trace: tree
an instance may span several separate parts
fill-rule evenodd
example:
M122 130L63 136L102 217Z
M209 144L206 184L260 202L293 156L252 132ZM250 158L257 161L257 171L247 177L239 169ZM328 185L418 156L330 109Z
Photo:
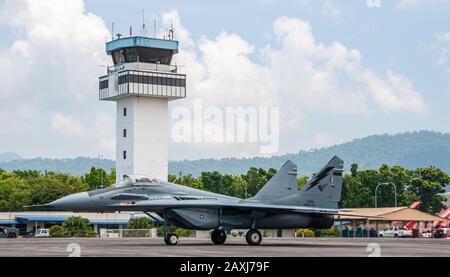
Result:
M106 171L101 168L99 168L91 167L91 169L89 173L84 174L81 178L82 181L88 184L90 190L97 189L103 187L107 187L115 183L116 173L115 169L112 170L110 174L106 173Z
M71 217L70 217L64 222L62 227L63 227L65 231L65 235L69 237L91 237L96 236L96 234L92 229L92 228L88 219L77 216L73 216Z
M174 174L168 174L168 182L173 183L175 183L177 179L177 176Z
M406 192L408 197L422 202L420 209L425 212L436 213L440 212L441 210L445 208L444 202L446 198L439 194L446 192L443 187L439 182L434 182L416 177L411 181Z
M351 175L352 177L356 177L358 172L358 164L354 163L351 165L351 169L350 172L351 170Z
M31 204L31 193L30 186L24 181L12 175L9 176L11 177L0 180L0 210L5 211L19 211L23 210L23 207Z
M343 182L343 187L341 205L342 208L364 208L373 207L373 195L369 187L361 183L358 178L353 177L353 175L344 175Z
M201 175L200 179L203 184L205 190L216 193L219 193L222 189L221 185L222 183L222 175L218 172L203 172Z
M269 168L267 171L266 177L268 181L269 180L275 175L276 175L277 171L277 170L273 168Z
M248 197L253 197L267 182L267 173L264 169L260 168L251 167L248 171L247 174L243 175L242 176L246 183Z
M67 174L47 172L45 175L36 177L28 178L27 181L31 188L31 200L32 204L42 204L49 203L57 199L70 194L84 191L88 190L88 185L84 183L77 177L72 176Z
M299 177L297 178L298 188L299 190L303 189L304 186L308 183L309 179L309 177L307 176L301 176L303 177Z
M230 196L232 196L245 199L246 197L247 199L246 187L246 183L242 176L233 176L231 185L233 189L233 194Z
M174 178L172 182L189 187L197 189L202 190L204 189L203 184L201 181L193 177L191 176L193 175L182 176L182 177L177 179L175 175L173 175Z

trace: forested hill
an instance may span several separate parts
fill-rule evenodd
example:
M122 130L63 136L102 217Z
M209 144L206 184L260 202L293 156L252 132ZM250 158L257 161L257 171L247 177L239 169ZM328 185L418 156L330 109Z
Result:
M170 162L170 172L175 173L191 174L195 176L199 175L203 171L218 171L224 173L237 174L246 172L251 166L266 168L280 168L287 160L291 160L298 165L299 174L308 175L318 170L330 159L336 155L340 156L346 163L346 169L349 169L351 163L358 163L360 168L365 169L376 168L385 163L392 165L400 165L411 169L415 169L419 167L434 166L438 167L450 173L450 134L446 134L429 131L422 131L418 132L405 133L393 135L374 135L360 139L356 139L350 142L320 149L315 149L307 151L301 151L295 154L290 154L268 158L260 158L240 159L230 158L217 160L213 159L208 159L192 161Z
M93 158L81 157L71 159L50 159L46 158L24 159L16 159L11 161L5 162L0 162L0 168L7 171L20 170L37 170L43 172L48 171L68 173L80 176L90 171L91 167L100 167L109 172L113 168L115 167L115 163L113 160Z
M222 173L239 174L246 172L251 167L278 168L284 164L287 160L291 160L298 164L299 174L308 175L318 170L330 159L336 154L346 161L347 170L351 163L355 162L363 169L376 168L385 163L393 165L400 165L412 169L429 166L436 166L450 173L450 134L427 131L405 133L394 135L376 135L354 140L350 142L325 148L306 151L268 158L256 158L244 159L230 158L217 160L213 159L207 159L192 161L182 161L170 162L169 171L177 175L181 172L185 175L190 174L197 176L206 171L217 171ZM13 155L9 152L7 161L0 161L0 168L9 171L17 169L29 169L67 172L77 175L81 175L89 171L92 166L101 167L108 171L114 167L114 161L105 159L101 160L81 157L74 159L46 159L42 158L30 159L20 159L10 160Z

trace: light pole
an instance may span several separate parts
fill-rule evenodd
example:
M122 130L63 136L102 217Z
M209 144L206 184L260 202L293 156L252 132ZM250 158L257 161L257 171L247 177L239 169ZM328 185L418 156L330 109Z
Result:
M395 184L391 182L387 182L389 183L382 183L378 184L378 185L375 190L375 208L377 208L377 192L379 187L383 185L392 185L394 187L395 197L395 207L397 207L397 189Z

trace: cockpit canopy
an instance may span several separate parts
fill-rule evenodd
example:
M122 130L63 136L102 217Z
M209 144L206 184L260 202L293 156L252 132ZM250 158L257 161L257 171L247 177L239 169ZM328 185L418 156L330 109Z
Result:
M161 180L160 180L156 178L151 178L146 176L140 175L125 175L124 180L121 182L115 184L114 187L120 187L141 186L149 186L161 183Z

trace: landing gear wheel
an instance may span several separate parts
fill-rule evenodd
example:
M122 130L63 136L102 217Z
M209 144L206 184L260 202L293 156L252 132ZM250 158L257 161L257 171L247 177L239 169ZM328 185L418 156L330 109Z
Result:
M226 239L226 232L223 230L215 229L217 230L213 230L213 232L211 234L211 238L212 242L216 245L221 245L225 243Z
M262 236L260 232L259 231L255 229L252 229L248 231L246 235L246 240L249 245L251 245L255 246L260 244L262 240Z
M178 241L178 236L176 234L170 233L166 235L165 234L164 241L166 245L167 245L174 246L172 245L177 245Z

